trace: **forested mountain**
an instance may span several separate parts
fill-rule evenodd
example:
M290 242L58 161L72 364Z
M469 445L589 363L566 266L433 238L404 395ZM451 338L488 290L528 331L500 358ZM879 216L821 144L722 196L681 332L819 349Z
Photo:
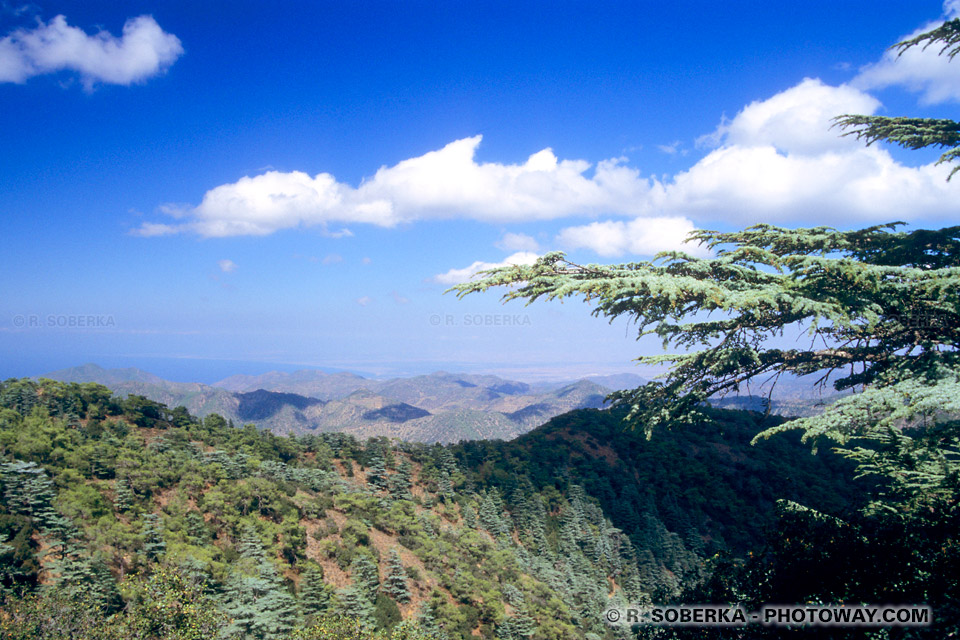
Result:
M274 372L258 376L234 376L212 386L168 381L137 369L106 369L90 364L50 373L42 377L67 382L93 382L105 385L116 393L139 395L170 406L183 406L200 418L215 413L241 424L252 423L280 434L294 433L347 432L361 438L384 436L424 442L456 442L463 439L510 438L526 432L554 416L576 408L600 408L611 390L586 380L534 388L525 383L489 376L439 372L430 375L386 380L372 380L348 373L325 373L308 369L290 374Z
M760 415L721 411L691 430L664 431L652 440L622 429L619 414L590 410L569 413L511 442L489 441L440 446L330 433L283 437L211 415L201 419L138 396L118 397L101 385L10 379L0 385L0 551L4 556L2 583L7 600L0 617L0 631L14 638L31 632L46 637L132 637L137 629L191 624L199 637L280 638L299 628L300 637L324 637L325 615L346 613L368 628L390 629L402 619L416 625L415 633L437 640L616 637L624 632L604 626L600 616L608 606L668 597L704 578L707 559L719 552L745 553L763 546L763 533L773 522L773 500L784 495L828 513L842 513L857 501L857 488L836 478L849 472L842 461L828 455L814 456L788 439L747 447Z

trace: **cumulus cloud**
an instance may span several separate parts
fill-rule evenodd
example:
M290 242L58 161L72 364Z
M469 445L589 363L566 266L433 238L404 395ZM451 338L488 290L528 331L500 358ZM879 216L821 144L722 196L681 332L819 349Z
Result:
M526 234L520 233L513 233L509 232L504 234L500 240L496 244L497 248L507 251L522 251L535 252L539 250L538 242L532 237Z
M453 285L468 281L478 273L487 270L510 265L531 265L536 261L539 256L535 253L529 252L517 252L498 263L476 261L467 267L458 269L454 268L442 274L439 274L433 277L432 281L442 284Z
M935 104L951 101L960 101L960 75L956 65L951 63L949 56L941 55L942 43L933 43L929 47L915 46L901 52L896 49L889 49L877 63L864 67L852 82L853 85L866 90L895 86L899 86L920 94L922 103ZM960 16L960 0L947 0L943 6L944 14L948 20ZM910 39L939 26L943 21L929 23L904 36L901 41Z
M934 104L960 101L960 77L955 66L946 55L938 55L942 46L935 44L925 49L921 46L911 47L898 56L897 50L888 50L879 62L863 68L852 82L853 85L867 90L898 86L919 94L921 103L926 104ZM929 29L924 28L906 37L911 37Z
M827 152L862 148L862 144L850 138L841 137L836 129L831 129L832 118L845 113L872 114L880 107L880 101L853 87L842 85L838 87L829 86L816 79L807 78L797 85L767 99L755 101L745 107L731 120L722 122L710 137L726 146L747 147L770 146L785 154L819 154Z
M238 265L229 259L223 259L218 261L218 265L221 271L225 273L231 273L237 269Z
M169 224L152 222L142 225L137 233L148 237L189 231L204 236L267 235L282 229L317 226L322 230L331 224L364 223L387 227L423 219L466 218L490 222L543 220L575 215L608 213L637 214L645 210L654 182L641 178L637 170L624 166L624 158L601 161L594 167L582 160L559 160L549 148L533 154L522 164L478 163L474 158L482 136L453 141L441 149L382 168L356 188L340 182L328 173L282 172L270 171L209 190L196 207L167 205L160 211L183 221Z
M831 86L810 77L776 95L750 103L699 141L706 154L686 170L664 177L644 176L620 157L591 164L582 160L561 160L548 148L532 154L523 164L479 163L475 157L481 136L454 141L440 149L382 168L355 188L326 173L269 171L209 190L197 206L181 205L161 208L172 220L144 222L134 233L147 237L188 232L204 236L267 235L283 229L315 227L332 236L327 226L363 223L385 227L429 219L470 219L493 223L528 222L575 217L615 219L568 227L557 237L569 248L587 248L608 256L677 248L684 232L696 225L731 224L741 226L764 222L789 225L823 224L849 226L903 220L936 224L959 215L960 180L946 181L950 166L909 166L897 161L883 145L867 146L833 127L835 117L844 114L875 114L883 105L874 97L855 85ZM507 251L534 253L540 249L532 236L507 232L496 245ZM470 277L469 269L451 270L449 279ZM665 231L659 234L648 231L660 225Z
M560 247L570 250L587 248L604 257L617 257L625 254L644 255L652 255L661 251L676 250L684 251L695 256L705 256L709 254L708 250L696 243L685 243L688 234L695 230L695 225L689 219L681 217L655 217L653 218L638 218L628 221L604 221L565 228L557 235L556 242Z
M911 168L896 161L882 146L866 147L851 137L840 137L840 131L830 128L834 116L850 113L873 114L881 105L875 98L851 86L832 87L815 79L806 79L799 84L768 99L749 104L731 120L722 122L713 135L719 147L663 186L664 197L659 202L662 211L702 220L722 220L746 225L758 222L795 223L857 224L866 221L882 222L897 219L941 218L957 215L958 184L946 182L949 167L929 165Z
M123 26L123 35L119 38L103 30L91 36L79 28L70 26L63 15L57 15L48 23L40 22L34 30L20 29L0 39L0 82L22 83L31 77L66 70L78 72L88 91L98 82L110 84L129 85L160 73L170 66L184 52L180 40L174 35L164 32L152 17L147 15L129 19Z

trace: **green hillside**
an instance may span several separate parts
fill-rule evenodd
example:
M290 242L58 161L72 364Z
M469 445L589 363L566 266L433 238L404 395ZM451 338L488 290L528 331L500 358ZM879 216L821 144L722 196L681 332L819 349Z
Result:
M616 637L599 616L610 605L667 597L704 578L704 559L721 550L744 551L760 544L762 533L772 522L774 496L782 492L823 509L843 509L852 492L831 483L841 464L784 441L750 449L745 443L756 429L756 416L728 411L683 436L669 432L651 442L621 430L619 416L593 410L570 413L515 441L468 442L450 447L374 439L362 441L340 432L287 438L248 426L240 428L213 414L202 419L137 396L119 398L100 385L10 379L0 385L0 444L3 491L0 538L5 559L2 581L6 601L0 619L6 637L28 637L42 626L49 637L129 637L135 625L204 625L227 638L319 637L330 616L351 616L368 631L393 629L403 619L403 631L452 640L477 636L502 639ZM164 601L181 608L187 597L204 605L170 621L149 604ZM87 625L73 636L71 625Z

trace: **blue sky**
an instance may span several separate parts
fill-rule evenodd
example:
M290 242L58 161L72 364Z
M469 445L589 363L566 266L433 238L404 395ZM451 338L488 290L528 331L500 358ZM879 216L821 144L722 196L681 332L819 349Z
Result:
M853 228L902 218L915 226L942 227L960 220L960 183L944 181L948 169L931 165L937 154L860 145L827 129L831 116L848 112L954 117L960 93L960 67L919 49L897 59L884 51L895 41L956 13L956 2L840 2L339 2L268 3L254 2L53 2L0 4L0 133L0 377L32 375L93 360L106 366L139 366L174 379L212 381L232 373L312 366L400 376L437 370L484 371L529 380L634 370L630 358L659 349L655 342L636 342L630 327L593 318L583 303L500 306L497 293L460 300L442 291L483 265L526 260L556 248L583 262L630 261L676 246L694 228L732 229L759 222Z

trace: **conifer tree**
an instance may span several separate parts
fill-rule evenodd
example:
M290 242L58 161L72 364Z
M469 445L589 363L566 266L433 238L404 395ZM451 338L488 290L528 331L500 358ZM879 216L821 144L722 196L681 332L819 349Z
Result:
M114 490L114 505L118 512L124 512L129 511L134 506L134 495L130 488L129 483L126 479L118 479L115 481Z
M438 496L445 501L449 500L453 497L454 493L450 475L448 471L442 469L438 481Z
M396 601L402 603L409 602L410 598L410 593L407 582L407 574L402 564L399 554L395 548L391 550L387 575L383 588L386 593Z
M210 536L210 532L202 515L197 511L191 509L185 516L186 530L189 536L200 542L206 541Z
M851 115L842 115L835 120L841 128L851 128L845 135L853 135L869 144L879 141L887 141L909 149L919 149L927 147L947 148L936 164L955 162L960 156L960 122L945 119ZM900 55L913 47L919 46L925 49L932 46L940 48L939 55L947 55L951 61L960 51L960 19L952 19L932 30L894 45ZM959 170L960 166L956 166L950 172L948 180Z
M372 620L374 608L374 602L359 590L355 584L350 586L336 590L336 602L335 609L339 615L345 616L356 619L360 623L363 628L370 629L374 626Z
M380 585L378 567L364 552L356 555L351 563L351 576L354 586L358 593L364 597L372 604L376 599L376 595Z
M949 495L949 481L960 469L960 395L960 227L899 232L897 223L841 232L827 227L793 230L762 224L737 232L695 231L689 241L704 244L716 253L702 259L679 251L660 254L654 261L605 266L573 264L560 252L547 253L532 266L511 266L490 270L484 278L454 287L461 296L499 286L511 287L503 298L532 301L580 296L595 304L595 315L635 320L641 336L656 335L679 352L638 358L641 363L672 366L663 380L611 395L615 404L630 408L628 420L650 434L658 425L675 425L705 418L705 403L712 397L738 391L752 380L775 382L779 376L818 374L822 384L832 383L835 389L859 391L835 401L820 415L790 420L757 436L764 437L799 428L807 442L829 442L858 464L860 474L872 474L887 485L887 495L875 509L920 496ZM767 340L796 325L811 334L810 348L769 347ZM902 428L924 425L920 431Z
M248 526L244 530L238 548L240 560L228 582L222 598L222 609L230 620L223 632L226 637L238 636L245 639L270 640L282 638L292 630L296 619L296 603L284 585L279 574L264 552L263 545L254 529Z
M445 630L438 624L429 601L426 600L421 603L416 620L417 624L424 634L430 640L448 640L449 637Z
M477 513L471 504L465 504L462 508L462 515L465 526L471 529L476 528L477 524Z
M11 513L24 515L32 517L42 524L46 524L48 519L55 515L51 506L56 493L52 482L44 469L33 462L18 461L0 463L0 481L3 487L4 502Z
M389 483L385 461L378 448L373 451L368 459L368 466L366 474L367 482L372 488L379 491L388 489Z
M409 500L413 497L411 493L412 481L412 465L405 459L399 466L397 472L393 474L389 477L389 488L391 496L397 500Z
M311 562L301 579L299 598L299 604L301 615L309 622L325 615L331 603L332 589L324 582L322 567Z
M149 560L155 561L161 557L166 551L166 545L163 534L163 526L157 514L147 514L142 517L144 522L142 535L143 539L144 551Z

